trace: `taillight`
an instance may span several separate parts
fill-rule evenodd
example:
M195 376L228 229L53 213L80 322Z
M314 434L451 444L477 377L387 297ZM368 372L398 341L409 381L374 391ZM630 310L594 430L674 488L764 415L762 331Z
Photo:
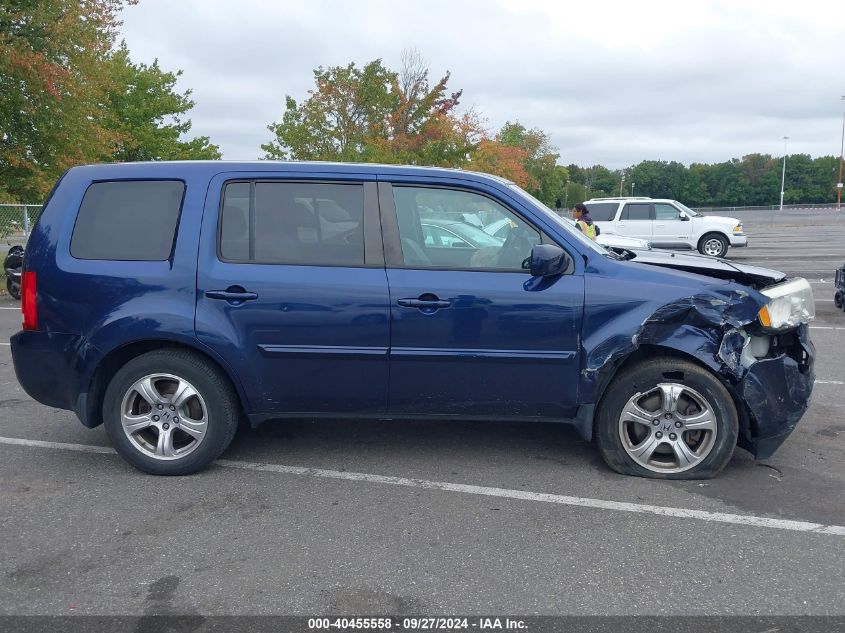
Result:
M23 330L37 330L38 326L37 310L36 305L36 272L23 272L21 283L22 312L23 316Z

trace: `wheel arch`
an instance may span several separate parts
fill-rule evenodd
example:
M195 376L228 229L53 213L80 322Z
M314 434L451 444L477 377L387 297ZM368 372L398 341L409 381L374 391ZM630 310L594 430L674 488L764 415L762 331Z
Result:
M719 229L711 229L704 232L698 239L696 243L696 250L700 251L703 243L708 237L713 236L717 236L722 238L726 241L727 245L726 253L730 246L730 236L726 233Z
M202 356L210 363L219 369L235 390L241 409L244 413L249 413L249 401L241 383L235 377L223 361L199 344L195 345L186 342L167 339L144 339L126 343L111 350L100 360L93 372L87 386L87 390L81 394L76 408L77 415L85 426L92 428L102 424L102 408L106 390L112 376L124 365L132 359L150 351L171 349L188 351Z
M753 421L749 414L747 406L738 395L735 384L719 372L718 366L709 364L698 357L679 349L657 344L643 344L618 362L599 388L595 402L596 406L604 399L609 386L621 372L643 361L663 357L672 358L689 362L707 371L723 384L731 396L739 418L739 444L744 447L746 438L749 443L754 434ZM595 437L597 418L593 415L592 437Z

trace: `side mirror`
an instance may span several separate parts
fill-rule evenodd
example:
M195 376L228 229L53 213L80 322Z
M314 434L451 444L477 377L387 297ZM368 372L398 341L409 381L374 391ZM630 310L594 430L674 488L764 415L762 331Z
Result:
M549 277L563 274L568 270L571 264L571 260L567 253L557 245L549 244L540 244L533 246L530 257L530 272L532 276L539 277Z
M690 221L690 218L685 213L681 212L679 212L679 219L682 221Z

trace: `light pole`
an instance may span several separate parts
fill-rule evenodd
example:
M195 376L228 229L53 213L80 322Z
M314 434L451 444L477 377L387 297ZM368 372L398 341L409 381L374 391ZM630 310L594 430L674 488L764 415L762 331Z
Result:
M845 111L843 111L842 140L839 163L839 172L837 184L837 210L841 210L841 199L843 187L843 153L845 153ZM845 105L845 94L841 98L841 99Z
M634 188L635 184L632 180L631 185L631 197L633 197L634 193Z
M779 210L782 211L783 209L783 205L785 182L785 170L786 164L787 144L789 137L784 135L784 153L783 162L782 179L782 183L780 195L780 205Z
M568 190L569 182L568 180L565 184L565 194L564 209L568 210Z
M620 187L620 197L624 195L624 185L625 175L624 172L621 176Z

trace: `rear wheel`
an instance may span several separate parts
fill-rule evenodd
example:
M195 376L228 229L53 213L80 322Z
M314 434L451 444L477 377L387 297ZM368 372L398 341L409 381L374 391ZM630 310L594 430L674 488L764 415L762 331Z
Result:
M689 362L672 358L664 358L642 362L626 370L614 379L599 406L596 415L596 438L602 456L610 467L620 473L654 478L685 479L709 478L718 474L731 458L738 435L738 417L732 398L720 381L709 372Z
M701 254L716 257L723 257L728 253L729 243L726 237L717 233L708 233L701 238L698 245L698 249Z
M104 400L103 415L106 430L117 452L132 465L146 473L164 475L186 475L203 469L221 454L230 443L236 431L239 412L237 398L225 376L200 355L183 350L160 350L144 354L130 361L117 372L107 388Z
M845 300L843 300L843 293L839 291L835 293L834 299L835 307L845 310Z
M21 288L19 282L9 277L7 277L6 285L8 294L17 300L21 300Z

